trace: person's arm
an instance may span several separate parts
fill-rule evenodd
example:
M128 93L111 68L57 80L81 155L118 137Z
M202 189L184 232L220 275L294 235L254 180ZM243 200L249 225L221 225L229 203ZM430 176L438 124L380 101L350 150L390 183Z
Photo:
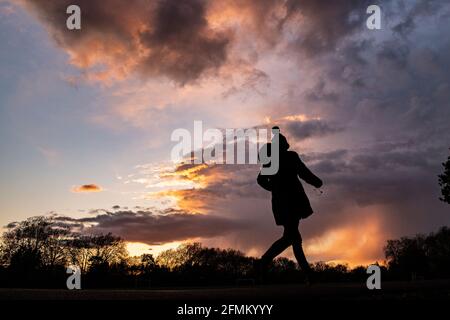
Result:
M272 187L269 175L263 175L260 173L259 172L257 179L257 183L263 188L268 191L272 191Z
M303 180L309 184L317 188L320 188L323 184L322 180L311 172L302 161L298 155L297 156L298 161L297 159L298 176Z

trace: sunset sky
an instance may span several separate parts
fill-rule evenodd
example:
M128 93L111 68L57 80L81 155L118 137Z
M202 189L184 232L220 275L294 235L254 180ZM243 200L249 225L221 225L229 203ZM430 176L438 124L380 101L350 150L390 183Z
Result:
M178 128L193 130L194 120L202 120L204 128L247 128L279 125L292 147L324 182L322 196L306 185L315 213L300 225L306 255L312 261L344 261L352 265L383 260L383 245L387 239L434 231L441 226L450 224L450 206L440 202L437 179L450 148L450 3L444 0L406 1L229 0L224 1L192 0L107 0L0 0L0 226L38 215L54 215L84 232L111 232L128 240L130 253L158 252L186 241L199 241L208 246L231 247L252 255L260 255L283 232L274 222L270 205L270 195L256 184L258 165L210 165L180 166L171 162L171 133ZM82 30L66 29L66 7L71 4L79 5L82 12ZM382 11L382 30L370 30L366 28L367 6L378 3Z

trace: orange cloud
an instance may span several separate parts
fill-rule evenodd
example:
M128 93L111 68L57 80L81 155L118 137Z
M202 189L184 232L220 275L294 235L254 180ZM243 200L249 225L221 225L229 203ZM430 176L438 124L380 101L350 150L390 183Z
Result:
M182 190L170 190L158 192L154 194L150 195L150 197L159 197L174 200L177 208L181 210L185 210L189 212L203 213L207 213L208 210L204 207L208 204L208 198L201 193L199 189L186 189Z
M355 223L350 222L343 225L328 229L321 235L310 240L305 241L305 251L312 261L323 261L329 263L346 263L353 267L359 265L365 265L373 263L378 260L383 259L382 246L386 239L386 235L383 230L382 223L379 215L381 208L370 208L360 209L360 213L364 218L359 220Z
M149 194L149 198L155 197L158 198L168 198L174 200L178 208L190 212L206 213L212 198L223 197L223 195L218 194L216 190L212 191L209 187L213 185L224 185L230 179L238 180L238 178L232 178L235 174L233 171L219 165L208 165L204 164L180 164L173 170L162 172L159 177L163 180L170 180L172 185L176 182L180 182L180 187L184 181L186 188L170 188ZM186 184L188 181L192 184ZM171 187L170 183L168 186Z
M84 193L101 192L103 189L101 187L95 184L85 184L87 185L76 186L72 188L72 192L77 193Z

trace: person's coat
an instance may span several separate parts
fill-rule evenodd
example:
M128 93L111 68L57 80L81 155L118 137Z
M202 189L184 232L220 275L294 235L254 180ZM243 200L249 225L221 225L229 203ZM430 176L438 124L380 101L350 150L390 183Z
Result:
M257 181L260 186L272 193L272 210L274 215L275 221L277 225L283 225L288 221L292 219L302 219L311 215L313 210L299 178L312 185L317 188L322 187L322 181L310 171L302 161L297 153L293 151L280 152L279 164L279 168L277 173L273 175L263 175L260 173L257 178Z

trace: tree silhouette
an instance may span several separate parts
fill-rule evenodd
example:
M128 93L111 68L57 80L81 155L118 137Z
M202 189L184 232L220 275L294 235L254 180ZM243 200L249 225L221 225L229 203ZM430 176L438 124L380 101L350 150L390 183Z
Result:
M441 188L442 197L440 197L440 200L449 204L450 204L450 157L449 155L446 162L442 163L442 164L444 168L444 172L440 175L438 176L439 178L439 184Z
M51 270L63 267L69 264L78 265L84 273L90 268L101 269L120 262L127 257L124 240L111 234L101 235L83 235L71 231L70 225L62 223L53 217L38 216L30 218L24 221L11 223L1 237L0 254L0 261L11 268L22 271L26 270L42 268Z
M34 248L30 246L24 245L20 247L12 254L9 267L12 270L16 272L28 273L39 269L42 265L42 257L39 251Z
M16 265L19 261L20 257L29 258L33 255L38 255L43 265L52 267L65 264L66 257L64 240L70 233L69 226L59 225L50 217L33 217L23 221L10 224L7 226L7 230L2 236L2 246L3 260L10 262L14 257Z
M404 237L398 240L388 240L386 247L384 249L385 255L388 260L389 271L396 277L409 278L416 276L439 277L446 277L450 276L450 228L446 227L442 227L437 233L431 233L426 236L422 235L418 235L412 238Z
M421 235L417 235L416 237L412 238L403 237L398 240L388 240L385 250L385 255L388 260L390 270L398 275L408 279L417 274L422 275L427 272L427 262L425 241L425 237Z
M157 265L155 260L152 254L142 254L140 258L141 261L140 262L143 271L151 272L157 268Z

